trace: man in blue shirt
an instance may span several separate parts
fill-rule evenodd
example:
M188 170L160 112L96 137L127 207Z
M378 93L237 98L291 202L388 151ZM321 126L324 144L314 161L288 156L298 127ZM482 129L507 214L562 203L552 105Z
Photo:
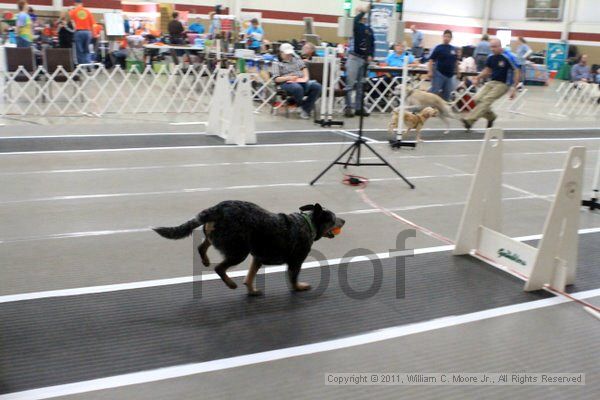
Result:
M261 47L264 34L264 30L259 24L258 19L254 18L251 20L251 24L245 33L247 39L249 43L248 48L258 53Z
M491 53L490 45L489 40L489 36L486 34L484 34L481 39L481 40L476 47L474 51L477 68L477 72L481 72L485 67L486 62L488 57Z
M456 48L450 44L453 36L451 30L446 30L443 34L443 43L435 47L430 56L429 63L429 71L428 78L432 80L432 85L430 91L435 94L439 94L445 101L449 101L451 94L454 89L455 82L454 77L458 68L458 60Z
M410 28L412 32L412 46L411 50L415 57L420 58L422 55L423 51L422 42L424 37L423 33L417 30L416 25L412 24Z
M475 84L480 80L491 76L491 80L475 95L474 100L477 107L465 118L461 120L468 132L474 123L480 118L485 118L488 122L487 127L491 128L497 116L492 110L492 104L510 90L510 100L514 99L520 79L520 67L515 57L512 53L503 50L499 39L492 39L490 42L492 53L487 59L485 68L478 76L473 79Z
M587 64L587 60L588 56L584 53L580 58L578 63L574 65L571 70L571 78L572 82L589 82L591 78L591 69Z
M393 53L390 53L386 59L385 63L387 66L394 67L402 68L404 65L404 61L405 57L408 57L408 65L418 65L418 62L416 62L415 57L409 52L405 51L404 43L400 42L395 44ZM401 72L391 72L389 76L401 76Z

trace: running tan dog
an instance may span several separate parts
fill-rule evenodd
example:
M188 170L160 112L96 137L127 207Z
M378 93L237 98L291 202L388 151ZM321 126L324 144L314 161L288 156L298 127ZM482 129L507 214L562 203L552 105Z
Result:
M418 113L414 113L406 111L404 113L404 126L406 130L403 135L408 136L409 132L414 129L416 132L416 140L422 143L420 132L428 118L438 116L438 112L435 108L427 107ZM397 108L392 111L392 119L389 125L388 130L392 133L396 130L398 126L400 110Z
M460 120L460 116L456 115L451 109L449 104L443 100L440 96L418 89L408 89L406 96L406 104L407 102L406 110L414 110L419 107L431 107L437 110L438 112L437 116L445 123L446 127L445 133L449 133L449 118Z

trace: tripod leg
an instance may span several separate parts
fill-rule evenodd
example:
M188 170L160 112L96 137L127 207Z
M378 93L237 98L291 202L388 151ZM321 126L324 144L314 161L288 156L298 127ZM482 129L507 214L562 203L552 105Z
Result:
M346 155L349 151L354 150L357 144L355 143L349 147L343 152L332 162L331 162L329 166L325 169L314 179L310 182L310 185L314 185L315 181L316 182L327 172L342 158Z
M367 143L365 141L364 145L374 154L386 165L401 178L404 182L408 184L411 189L413 189L416 187L398 171L386 160L373 148Z
M346 169L350 163L351 160L355 153L359 147L360 146L354 145L352 146L352 150L348 156L348 157L345 163L344 164L343 168Z

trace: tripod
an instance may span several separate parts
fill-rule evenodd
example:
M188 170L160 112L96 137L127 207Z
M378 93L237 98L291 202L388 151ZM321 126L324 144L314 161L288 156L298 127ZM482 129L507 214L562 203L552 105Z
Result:
M364 113L365 115L364 106L365 88L368 66L365 62L363 70L363 76L356 84L364 86L361 92L360 103L360 109L358 138L354 142L354 143L343 152L332 162L314 179L309 184L314 185L319 179L335 165L343 165L346 169L349 165L356 166L386 166L392 170L395 174L408 184L412 190L416 187L396 169L370 145L366 141L363 137ZM361 150L363 145L382 161L378 163L362 162L361 159L362 152ZM397 146L406 146L415 147L414 143L401 143ZM348 156L345 161L341 161L347 154ZM356 161L352 160L356 153Z

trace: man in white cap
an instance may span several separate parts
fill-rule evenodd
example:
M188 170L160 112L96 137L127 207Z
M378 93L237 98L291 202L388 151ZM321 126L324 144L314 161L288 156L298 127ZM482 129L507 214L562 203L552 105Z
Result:
M309 79L309 72L303 60L295 54L293 46L289 43L283 43L280 47L280 61L273 63L273 76L276 83L280 85L283 90L294 99L298 107L302 107L300 117L303 119L309 119L315 103L321 94L321 86L318 82Z

